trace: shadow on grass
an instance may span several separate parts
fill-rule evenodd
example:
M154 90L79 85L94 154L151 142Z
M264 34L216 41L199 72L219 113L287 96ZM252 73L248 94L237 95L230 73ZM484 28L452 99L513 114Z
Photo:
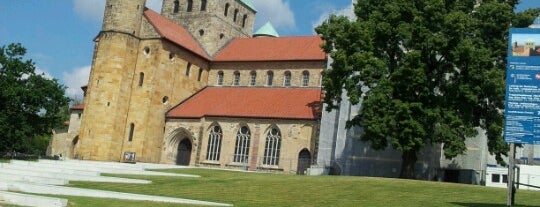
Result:
M504 207L508 206L506 204L494 203L468 203L456 202L452 202L452 204L453 204L465 207ZM516 204L513 206L518 207L540 207L540 205L524 205Z

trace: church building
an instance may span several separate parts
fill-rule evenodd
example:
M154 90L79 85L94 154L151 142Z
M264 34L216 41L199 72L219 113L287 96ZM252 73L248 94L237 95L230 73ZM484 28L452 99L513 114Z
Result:
M322 72L326 65L326 56L320 47L322 40L317 36L302 36L280 37L269 22L253 34L253 28L257 12L250 0L163 0L161 13L145 8L146 0L107 0L102 29L96 37L91 73L85 91L84 104L73 107L68 132L56 134L51 144L53 154L63 154L69 158L91 160L160 163L221 168L272 171L303 174L315 158L319 134L321 111L321 88Z

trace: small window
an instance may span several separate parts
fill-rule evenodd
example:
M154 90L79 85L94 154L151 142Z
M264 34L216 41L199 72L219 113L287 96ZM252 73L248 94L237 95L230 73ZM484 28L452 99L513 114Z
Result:
M201 78L203 70L202 68L199 68L198 76L197 81L201 81Z
M193 0L189 0L187 1L188 3L187 8L187 12L191 12L193 8Z
M221 71L218 72L217 81L217 85L219 86L223 85L224 73Z
M500 181L500 174L492 174L491 179L492 182L495 183L499 183Z
M244 28L247 20L247 16L245 13L243 16L242 25L243 29Z
M173 9L173 13L178 13L180 8L179 4L179 0L175 0L174 3Z
M504 174L502 176L502 182L504 183L508 183L508 175Z
M134 133L134 123L132 123L131 122L129 131L128 140L130 142L132 142Z
M190 63L188 63L186 69L185 74L188 78L190 75L190 71L192 64Z
M272 86L273 84L273 77L274 75L272 71L268 71L267 74L267 78L266 85L268 86Z
M206 11L207 0L206 2L206 0L202 0L201 3L201 11Z
M257 75L255 71L251 71L250 76L250 86L255 86L256 84L256 77Z
M235 22L236 23L239 10L237 9L235 9L233 18L233 22Z
M234 86L238 86L240 82L240 73L237 71L234 72L233 80L233 84Z
M287 70L284 74L284 81L283 86L287 87L291 86L291 73L288 71Z
M224 16L227 17L228 16L228 12L230 5L229 3L226 3L224 12Z
M145 47L143 50L144 56L145 54L148 58L148 56L150 53L150 48L149 47Z
M220 39L223 39L225 35L222 33L219 35Z
M162 99L162 103L164 104L168 103L169 99L169 97L168 96L164 96Z
M202 36L204 35L205 31L202 29L199 30L199 35Z
M144 74L142 71L139 75L139 82L138 86L141 87L142 87L144 80Z
M169 60L172 62L174 60L175 56L175 54L171 52L170 54L169 52Z
M309 72L307 71L303 71L302 76L302 86L306 87L309 86Z

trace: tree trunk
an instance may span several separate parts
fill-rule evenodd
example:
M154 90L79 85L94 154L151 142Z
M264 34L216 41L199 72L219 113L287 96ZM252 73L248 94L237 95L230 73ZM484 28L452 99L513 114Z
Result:
M417 156L416 151L412 150L408 151L404 151L402 154L402 163L401 167L400 178L409 179L415 179L415 165L417 160Z

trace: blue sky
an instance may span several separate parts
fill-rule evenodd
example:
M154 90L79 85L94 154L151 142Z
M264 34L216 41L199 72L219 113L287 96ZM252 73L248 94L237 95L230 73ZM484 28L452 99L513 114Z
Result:
M105 0L0 0L0 45L18 42L27 48L27 57L33 60L40 71L44 72L48 75L57 79L68 87L67 94L71 96L81 96L80 86L86 84L91 63L94 44L92 40L97 35L101 28L101 22ZM309 35L314 34L313 27L323 21L328 14L333 13L345 14L350 11L351 0L251 0L258 11L256 21L255 30L269 20L281 36L300 35ZM523 0L517 9L540 7L540 0ZM161 4L161 0L147 0L147 7L159 11Z

